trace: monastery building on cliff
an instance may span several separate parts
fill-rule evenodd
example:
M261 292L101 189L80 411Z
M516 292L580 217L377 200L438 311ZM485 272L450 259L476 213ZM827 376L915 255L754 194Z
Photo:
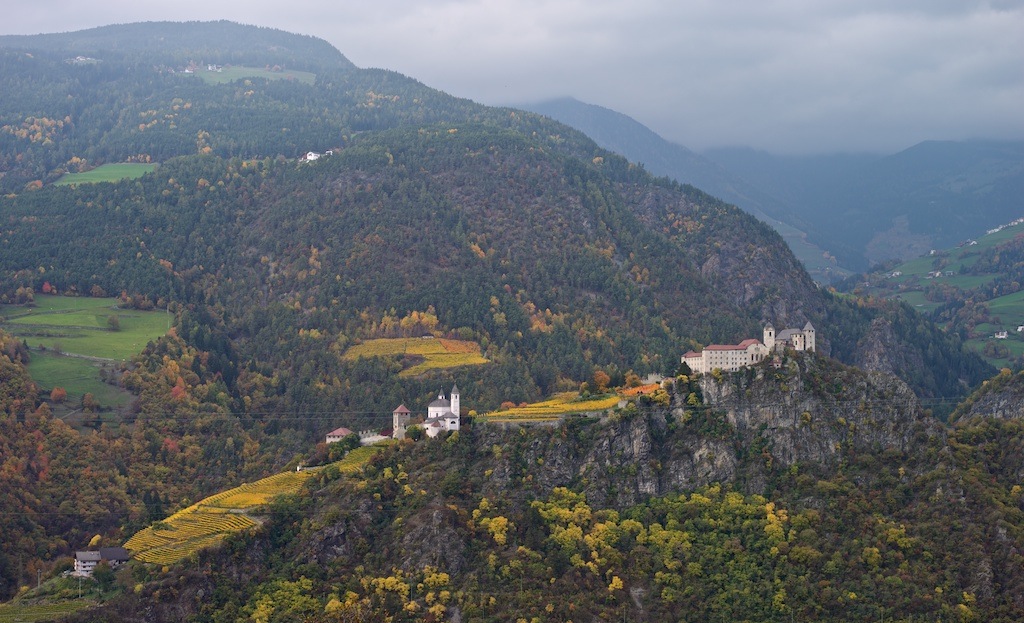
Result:
M716 369L724 371L733 371L758 363L774 352L789 348L799 351L815 352L815 330L812 324L808 321L803 329L786 329L776 334L775 328L769 322L763 329L763 342L753 338L747 339L735 345L712 344L706 347L699 353L691 351L682 356L682 360L694 374L704 374Z

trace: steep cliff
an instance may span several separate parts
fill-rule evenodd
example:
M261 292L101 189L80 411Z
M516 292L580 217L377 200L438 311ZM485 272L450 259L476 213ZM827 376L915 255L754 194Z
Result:
M478 429L478 443L486 448L504 448L482 468L494 471L484 488L499 492L530 472L542 489L579 485L594 504L620 506L637 503L644 498L687 490L717 482L737 482L751 493L763 490L770 471L801 463L827 470L849 453L910 450L917 432L931 437L942 429L922 408L910 388L897 378L877 372L864 372L812 354L787 352L777 369L768 364L731 374L705 375L695 382L677 380L662 403L647 399L628 407L602 425L590 420L572 421L548 434L535 432L509 441L507 432L488 427Z
M986 382L960 405L954 413L950 420L964 420L974 417L989 417L1009 420L1011 419L1024 420L1024 372L1020 372L1015 375L1005 370L996 377Z

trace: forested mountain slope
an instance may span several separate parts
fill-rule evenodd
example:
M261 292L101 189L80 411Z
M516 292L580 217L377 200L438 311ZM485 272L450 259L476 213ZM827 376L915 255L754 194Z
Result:
M629 371L676 373L682 351L760 334L762 323L817 326L822 353L851 363L869 346L873 361L904 378L923 399L961 396L991 371L907 308L834 297L816 288L776 233L743 212L693 188L658 179L565 126L526 112L488 108L435 91L395 73L354 68L339 54L300 68L317 73L313 83L256 77L220 84L178 72L182 62L299 63L280 48L317 50L321 44L260 29L246 30L261 53L232 48L237 25L202 25L201 60L190 35L179 49L152 48L131 36L108 48L118 28L87 38L96 63L65 63L78 46L76 35L0 40L0 188L0 296L10 301L47 288L75 296L99 291L123 295L124 304L169 309L176 326L123 367L119 382L138 397L118 428L82 434L68 428L59 448L25 416L45 407L45 397L12 376L8 439L43 436L33 451L52 463L77 444L81 461L104 467L79 473L84 502L21 455L4 467L40 499L43 513L20 515L22 540L0 555L0 594L12 595L30 574L18 560L49 561L85 543L88 533L117 536L163 516L164 512L294 461L327 431L343 424L355 430L385 428L395 405L427 401L456 378L468 411L535 399L557 389L577 389L600 369L617 385ZM402 378L406 357L345 359L348 346L372 338L425 334L475 340L490 363ZM67 186L49 184L67 170L127 159L160 161L159 169L136 180ZM330 149L335 153L312 162L299 162L299 154ZM167 42L189 26L168 26Z
M403 443L380 454L359 478L326 475L311 484L309 494L274 506L266 529L201 556L195 564L164 575L152 569L143 588L76 620L133 621L232 621L260 614L273 621L420 620L680 620L959 620L1018 621L1023 612L1020 456L988 441L998 437L1019 451L1023 439L1019 422L986 421L947 430L923 413L906 387L890 378L848 369L815 357L795 356L777 370L768 365L703 384L678 381L663 404L643 399L605 424L584 417L552 427L506 431L492 425L473 425L446 439Z

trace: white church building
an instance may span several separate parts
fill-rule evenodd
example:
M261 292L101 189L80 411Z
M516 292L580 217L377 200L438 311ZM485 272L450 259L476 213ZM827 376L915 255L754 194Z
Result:
M752 338L744 340L738 344L733 345L713 344L706 347L699 353L691 350L682 356L681 362L686 364L694 374L704 374L716 369L724 371L734 371L758 363L774 352L789 348L799 351L815 352L816 348L815 337L815 330L812 324L808 321L803 329L786 329L778 333L770 322L765 326L763 332L763 342Z
M432 438L444 431L457 431L460 427L460 393L456 383L452 388L448 399L441 390L436 399L429 404L426 417L422 424L425 433ZM397 439L404 439L411 419L411 413L404 404L393 410L393 427L392 438Z

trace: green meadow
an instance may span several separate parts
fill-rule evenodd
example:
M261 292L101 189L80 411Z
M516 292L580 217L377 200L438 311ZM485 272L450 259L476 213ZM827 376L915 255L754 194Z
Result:
M117 387L101 381L100 374L103 364L94 360L59 354L49 351L33 351L28 368L30 375L44 388L50 390L57 386L64 388L68 394L66 403L70 405L78 405L85 393L91 393L102 406L125 407L130 401L130 395Z
M210 71L204 68L199 69L196 74L209 84L224 84L247 78L261 78L271 80L293 80L305 84L313 85L316 76L312 73L301 71L273 71L259 68L239 66L227 66L218 71Z
M103 406L123 406L129 399L124 393L100 379L100 367L125 360L140 352L149 342L166 333L171 323L171 316L166 311L141 311L116 308L117 299L36 295L36 307L0 306L0 328L24 341L33 350L29 370L34 380L47 390L59 385L68 391L68 402L76 404L83 394L92 393Z
M935 311L944 303L927 300L925 290L931 288L953 288L964 292L975 291L988 307L991 322L974 326L972 333L973 337L965 341L965 346L977 352L998 368L1010 365L1010 358L1024 356L1024 335L1016 331L1017 326L1024 325L1024 291L986 300L984 289L1000 277L1000 273L961 274L974 268L981 254L1024 234L1024 223L977 237L975 244L969 244L910 260L900 265L869 277L873 285L857 287L862 294L903 300L925 315ZM996 339L993 334L1002 330L1009 332L1007 339ZM943 273L937 277L928 277L929 273L939 270Z
M66 174L56 181L55 185L67 185L118 181L124 179L131 179L140 177L145 174L153 171L158 166L155 164L119 163L115 164L106 164L82 173L72 173Z

